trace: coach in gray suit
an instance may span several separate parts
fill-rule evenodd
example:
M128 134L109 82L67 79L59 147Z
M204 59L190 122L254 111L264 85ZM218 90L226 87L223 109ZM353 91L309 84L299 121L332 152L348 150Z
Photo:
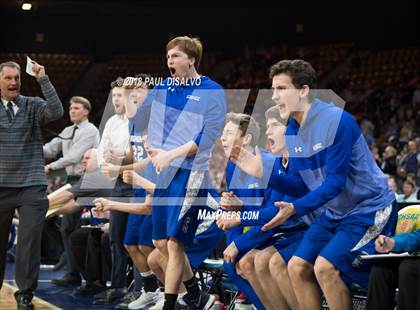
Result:
M21 85L20 74L20 66L16 63L11 61L0 64L0 90L1 94L0 113L0 288L3 281L6 256L7 243L11 222L15 209L18 209L20 219L16 252L15 280L19 290L15 293L18 309L33 309L32 298L32 292L36 289L40 263L41 245L41 234L46 212L48 208L48 200L46 196L46 190L47 182L44 170L43 143L41 129L46 123L59 119L63 114L62 104L54 88L45 72L44 67L35 63L33 69L37 80L41 87L42 92L46 100L36 97L27 97L19 94Z

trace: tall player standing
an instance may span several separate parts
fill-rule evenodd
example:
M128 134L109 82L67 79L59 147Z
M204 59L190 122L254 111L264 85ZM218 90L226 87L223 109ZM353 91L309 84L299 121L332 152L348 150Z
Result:
M174 309L181 281L185 284L189 297L186 301L190 309L209 309L214 301L214 297L201 291L185 254L185 247L192 243L198 224L198 209L205 207L209 186L208 163L215 141L220 135L226 112L225 96L222 87L207 77L197 73L202 55L202 44L198 39L185 36L173 38L166 46L167 64L172 77L164 80L162 84L154 88L134 117L137 126L148 126L148 132L153 164L158 173L152 211L154 244L168 259L165 281L165 300L164 309Z

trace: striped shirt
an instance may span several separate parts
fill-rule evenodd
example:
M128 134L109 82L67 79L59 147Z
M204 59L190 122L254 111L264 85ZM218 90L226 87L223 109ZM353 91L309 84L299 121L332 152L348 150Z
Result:
M46 100L36 97L29 97L18 95L13 101L19 108L12 121L10 122L5 108L3 104L0 105L0 187L12 187L16 188L40 185L46 185L47 182L44 170L43 143L41 128L47 123L58 119L63 116L63 106L55 90L48 77L44 76L39 82L43 94Z

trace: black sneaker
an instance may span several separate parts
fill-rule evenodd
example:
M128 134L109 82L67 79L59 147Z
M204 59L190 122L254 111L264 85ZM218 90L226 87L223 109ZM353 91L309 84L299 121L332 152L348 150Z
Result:
M175 305L175 310L187 310L189 309L187 305L185 303L181 303L178 299Z
M183 299L187 305L188 309L195 310L209 310L213 305L215 301L215 297L212 295L205 292L201 291L199 297L195 300L191 300L188 298L188 294L183 297Z
M51 282L52 283L56 285L64 287L73 286L81 286L81 277L70 274L66 274L60 279L52 279Z
M87 282L86 284L79 287L74 290L73 294L76 296L85 296L94 295L99 293L107 289L107 287L103 284L98 281L94 281L96 282Z
M94 296L93 304L96 305L102 305L111 304L120 299L127 293L127 289L116 289L112 288Z

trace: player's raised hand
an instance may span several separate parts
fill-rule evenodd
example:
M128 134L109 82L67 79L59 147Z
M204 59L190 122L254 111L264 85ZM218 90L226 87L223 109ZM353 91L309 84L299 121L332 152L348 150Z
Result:
M256 145L255 150L255 155L247 150L240 146L236 145L232 147L230 156L230 160L242 170L248 174L257 178L261 178L263 174L263 162L260 150Z
M379 235L377 239L375 241L375 248L377 252L382 253L387 253L391 251L394 247L395 246L395 242L394 239L384 235Z
M276 205L280 209L276 215L275 217L262 227L263 232L273 228L278 226L284 224L288 218L295 214L295 210L293 204L291 203L285 202L281 201L283 202L275 202L275 207Z

